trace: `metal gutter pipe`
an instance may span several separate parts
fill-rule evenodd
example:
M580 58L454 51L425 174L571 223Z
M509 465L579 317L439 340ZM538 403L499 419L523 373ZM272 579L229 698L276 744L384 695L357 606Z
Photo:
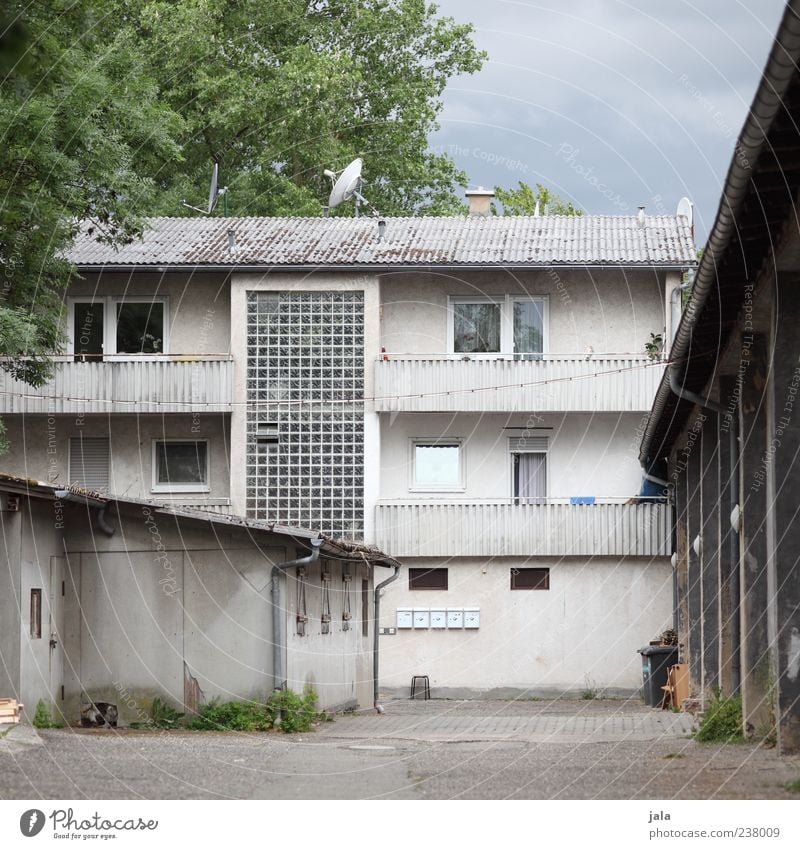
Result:
M674 362L667 367L668 384L670 389L675 395L684 400L721 414L725 413L721 405L705 397L686 389L678 382L677 371L677 366Z
M109 525L106 519L106 513L108 506L107 502L87 495L83 495L67 490L55 490L54 495L57 500L66 501L85 505L96 509L95 518L97 527L107 536L113 536L115 533L115 529Z
M272 643L273 647L273 690L285 690L286 682L286 671L284 665L284 660L286 649L286 640L285 617L281 600L281 592L282 578L289 569L314 563L319 559L323 538L309 540L312 549L309 555L289 561L274 565L271 572Z
M383 588L399 578L400 565L394 565L394 574L375 587L374 592L374 624L373 671L373 685L374 707L378 714L383 714L384 710L379 701L379 627L380 605L380 594Z

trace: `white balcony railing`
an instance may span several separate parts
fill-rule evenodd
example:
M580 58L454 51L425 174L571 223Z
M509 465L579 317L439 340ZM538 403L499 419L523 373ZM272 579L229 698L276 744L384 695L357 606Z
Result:
M231 411L233 388L233 362L228 355L188 357L117 358L96 362L75 362L58 357L52 379L39 388L13 379L7 372L0 370L0 413L68 413L73 414L110 413L162 413L227 412Z
M408 356L388 354L376 363L376 409L380 411L437 412L580 411L591 412L645 411L650 409L664 368L663 362L651 360L645 356L622 354L584 355L576 356L546 355L539 359L515 359L511 357Z
M376 544L396 557L427 556L593 556L668 556L671 550L671 511L669 505L660 502L574 504L566 503L522 504L505 501L486 502L427 502L379 503L376 507Z

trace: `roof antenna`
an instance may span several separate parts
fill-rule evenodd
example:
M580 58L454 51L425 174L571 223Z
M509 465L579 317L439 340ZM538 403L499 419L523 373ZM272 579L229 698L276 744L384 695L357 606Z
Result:
M206 210L190 205L184 198L181 202L181 205L203 215L210 216L216 207L220 197L223 197L223 216L228 217L228 206L227 202L228 186L218 188L219 163L214 161L210 183L208 201Z

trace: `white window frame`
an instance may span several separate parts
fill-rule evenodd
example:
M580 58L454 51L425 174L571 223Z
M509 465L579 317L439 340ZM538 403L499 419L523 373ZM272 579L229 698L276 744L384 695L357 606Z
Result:
M521 450L515 447L515 443L521 437L509 437L508 441L510 497L513 501L526 500L514 494L514 455L528 453L541 454L545 455L545 502L548 503L551 496L551 477L550 470L551 464L549 456L550 450L550 441L549 437L531 437L534 439L545 439L544 447L528 448Z
M526 296L522 295L476 296L456 296L452 295L448 297L447 314L447 351L451 357L487 358L514 357L522 358L543 356L549 349L549 297L545 295ZM500 304L500 352L466 353L454 351L454 340L455 304L486 304ZM518 302L531 302L537 302L541 304L543 327L542 352L514 352L513 347L513 303Z
M170 316L169 309L169 300L168 296L146 297L123 297L111 296L97 297L68 297L68 354L75 356L74 332L75 308L76 303L102 304L104 317L103 340L103 361L125 360L145 360L150 361L169 357ZM158 354L126 353L116 353L117 320L117 304L132 304L134 303L162 304L164 325L163 351Z
M409 439L409 492L464 492L466 487L464 439L459 437L438 437L428 438L417 437ZM459 481L455 484L443 484L419 483L416 479L416 446L423 446L438 445L446 446L455 445L459 450Z
M151 476L152 482L151 491L155 493L207 493L211 491L211 461L209 439L175 438L156 438L152 440L151 458L152 472ZM206 447L206 480L204 484L188 483L174 483L166 484L158 482L157 446L166 443L204 443Z

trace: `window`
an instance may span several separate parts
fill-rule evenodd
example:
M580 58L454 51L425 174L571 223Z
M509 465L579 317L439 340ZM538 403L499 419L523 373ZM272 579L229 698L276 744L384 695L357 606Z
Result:
M417 568L409 568L409 590L448 590L448 568L435 568L431 569Z
M153 486L153 491L202 492L209 492L208 453L208 443L204 441L176 441L154 441Z
M413 439L412 444L412 477L410 489L418 491L458 491L464 489L464 477L462 443L461 439L437 440Z
M101 361L105 355L123 354L134 355L138 354L154 355L167 353L167 319L168 313L166 300L161 298L145 299L128 299L101 298L90 301L74 300L70 302L70 320L69 327L73 354L76 361Z
M452 296L450 300L450 352L457 354L476 354L541 355L545 350L547 298L543 297L526 297L508 296L495 298L459 297Z
M109 487L109 467L110 447L108 438L80 438L70 438L69 445L69 466L68 470L69 484L77 485L89 490L100 492L107 492Z
M30 604L30 637L33 639L40 639L42 635L42 592L41 588L31 589Z
M510 571L510 586L511 590L549 590L549 569L545 568L524 568L520 569L512 568Z
M512 438L509 445L512 459L512 482L513 490L512 494L517 503L545 503L547 494L547 453L548 442L547 437L527 437L525 438Z

